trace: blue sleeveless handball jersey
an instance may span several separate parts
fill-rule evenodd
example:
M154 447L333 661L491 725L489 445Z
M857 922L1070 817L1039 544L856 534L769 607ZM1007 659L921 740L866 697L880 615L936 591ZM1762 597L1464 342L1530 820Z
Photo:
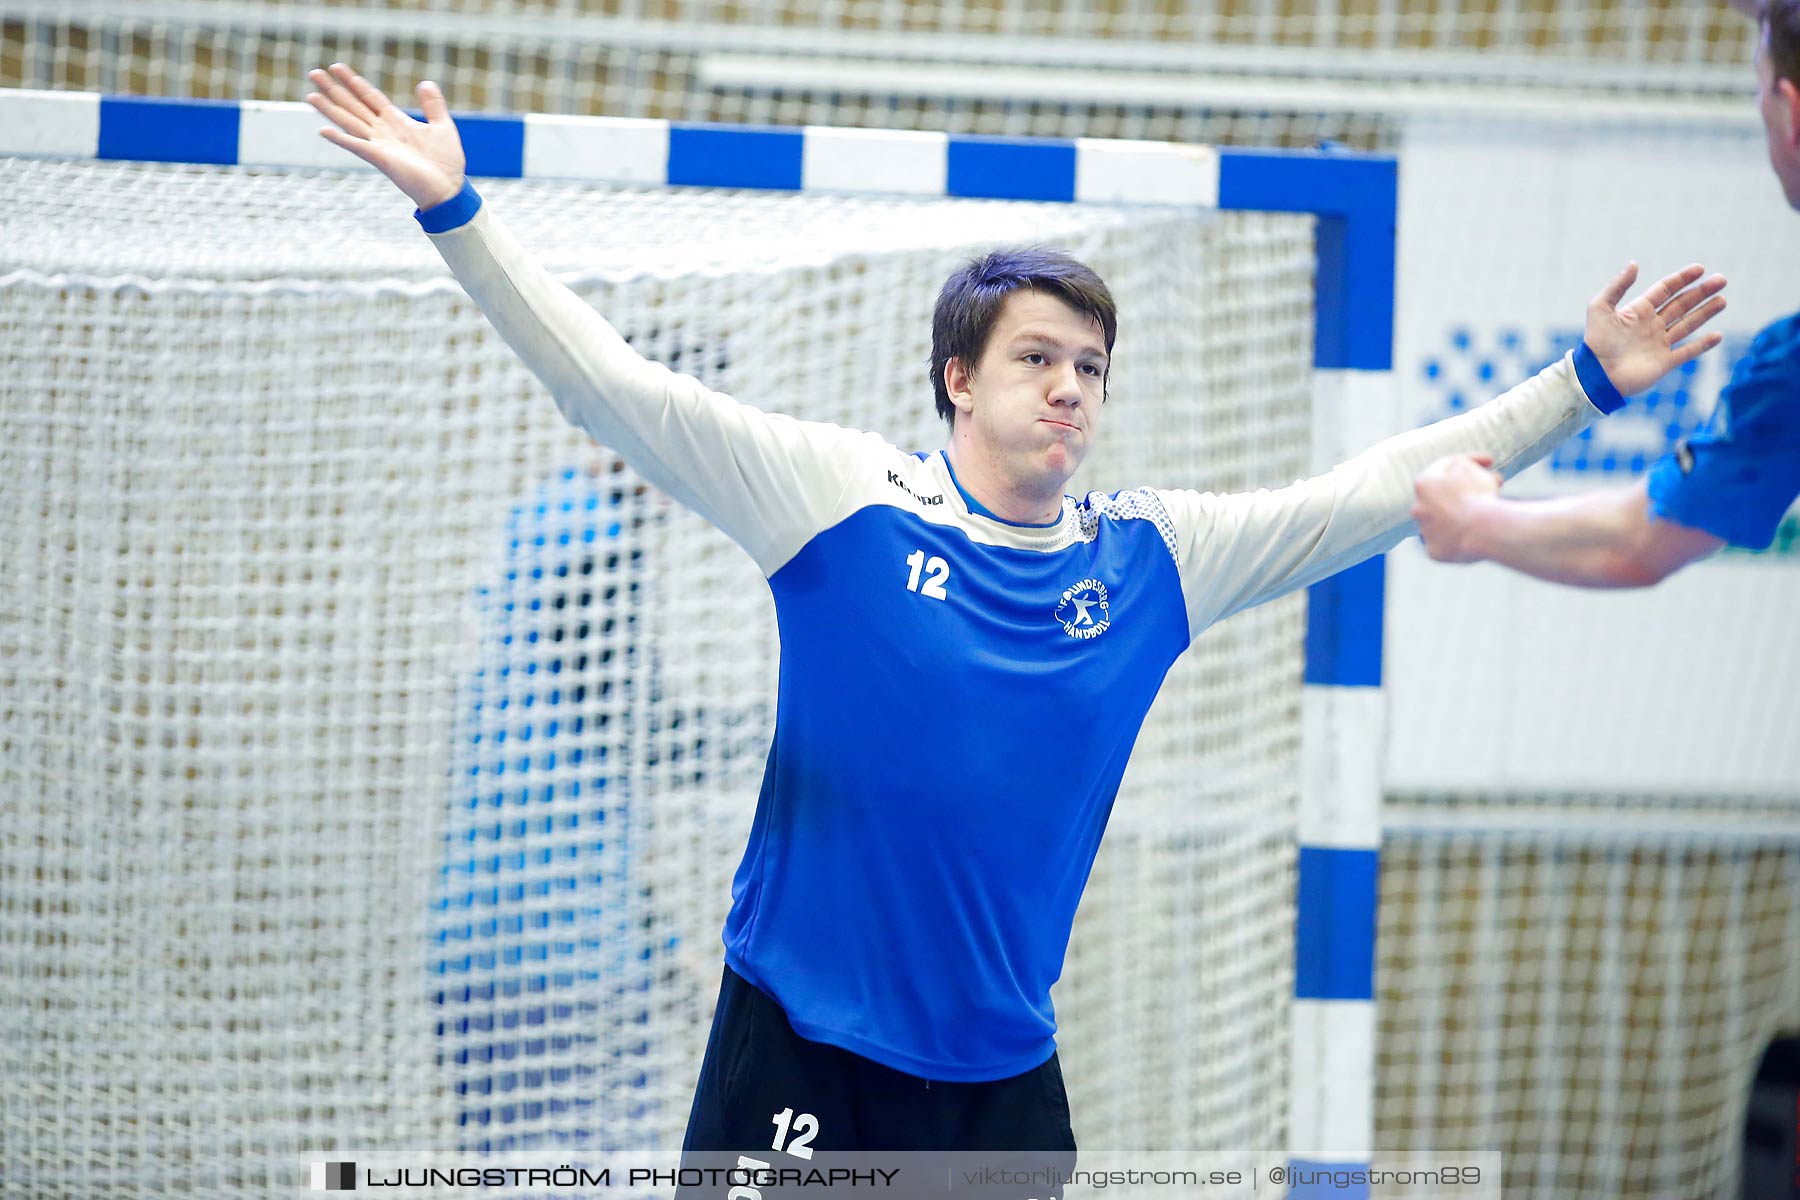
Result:
M437 225L422 218L456 277L575 423L620 453L641 475L721 528L758 562L775 597L781 645L776 729L751 834L736 880L724 938L728 963L779 1002L798 1032L920 1077L963 1082L1003 1078L1034 1068L1055 1050L1050 990L1061 970L1075 912L1139 727L1170 665L1201 631L1220 618L1323 577L1390 546L1408 533L1413 475L1439 455L1485 449L1503 470L1518 470L1597 416L1568 358L1476 411L1394 438L1322 476L1277 490L1229 495L1149 488L1064 501L1058 521L1034 527L998 521L963 492L944 453L904 453L873 434L762 412L640 358L602 318L531 259L484 207Z

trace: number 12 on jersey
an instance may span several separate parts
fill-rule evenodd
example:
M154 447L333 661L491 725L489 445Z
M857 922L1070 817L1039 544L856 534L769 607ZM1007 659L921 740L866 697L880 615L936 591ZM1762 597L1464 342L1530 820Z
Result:
M943 558L934 555L928 559L922 550L916 550L905 559L911 569L907 585L908 590L939 600L947 600L946 582L949 576L949 566ZM921 585L921 573L925 576Z

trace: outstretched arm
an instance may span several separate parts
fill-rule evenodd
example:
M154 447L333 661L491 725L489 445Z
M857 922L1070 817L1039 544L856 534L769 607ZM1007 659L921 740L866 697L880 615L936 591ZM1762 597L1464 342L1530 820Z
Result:
M456 277L509 345L551 392L567 419L622 455L639 474L725 531L770 574L827 525L857 462L882 444L877 437L760 411L640 357L605 320L526 252L465 182L463 147L440 90L431 82L418 85L426 121L417 121L342 63L327 71L314 70L308 77L318 89L307 100L332 123L321 135L379 169L420 207L420 220Z
M1651 467L1644 481L1634 487L1541 501L1502 500L1486 455L1462 455L1438 461L1418 477L1413 511L1430 555L1445 562L1489 560L1548 580L1589 587L1646 586L1729 542L1752 550L1771 544L1800 489L1800 317L1778 321L1761 332L1738 362L1709 419Z
M1634 392L1719 344L1718 333L1695 334L1724 307L1722 276L1706 277L1698 264L1664 277L1629 304L1621 302L1637 276L1632 263L1589 302L1583 347L1500 397L1471 412L1393 437L1323 475L1279 490L1227 496L1186 492L1161 494L1177 524L1179 556L1193 632L1223 616L1306 585L1385 550L1412 532L1413 478L1430 463L1446 455L1486 452L1504 475L1518 472Z
M1725 541L1707 532L1655 516L1645 481L1629 488L1598 490L1554 499L1517 501L1499 496L1500 477L1486 468L1492 463L1486 455L1463 455L1437 461L1418 477L1413 513L1429 555L1440 561L1459 563L1490 561L1547 581L1588 588L1651 587L1675 571L1722 548Z

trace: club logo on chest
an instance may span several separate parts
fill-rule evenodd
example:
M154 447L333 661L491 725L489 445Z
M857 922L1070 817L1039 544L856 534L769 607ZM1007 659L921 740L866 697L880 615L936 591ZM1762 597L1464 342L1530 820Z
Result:
M1111 626L1107 588L1098 579L1087 578L1070 585L1061 595L1054 614L1067 636L1083 640L1097 637Z

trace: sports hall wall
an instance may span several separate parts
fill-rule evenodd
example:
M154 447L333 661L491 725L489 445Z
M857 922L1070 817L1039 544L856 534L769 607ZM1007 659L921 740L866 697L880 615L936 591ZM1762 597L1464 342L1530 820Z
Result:
M1800 217L1788 211L1767 164L1755 111L1730 125L1585 124L1572 120L1414 119L1403 134L1396 362L1405 418L1418 422L1452 414L1521 379L1578 340L1585 300L1612 271L1635 259L1648 277L1697 260L1730 278L1723 346L1667 379L1509 485L1515 495L1549 495L1602 486L1626 486L1709 415L1731 367L1763 324L1794 310L1800 267ZM1487 565L1455 570L1430 563L1414 540L1391 557L1387 660L1394 712L1388 774L1392 791L1792 796L1800 785L1800 747L1781 699L1800 672L1800 534L1792 516L1767 554L1726 553L1643 593L1598 594L1543 585Z

